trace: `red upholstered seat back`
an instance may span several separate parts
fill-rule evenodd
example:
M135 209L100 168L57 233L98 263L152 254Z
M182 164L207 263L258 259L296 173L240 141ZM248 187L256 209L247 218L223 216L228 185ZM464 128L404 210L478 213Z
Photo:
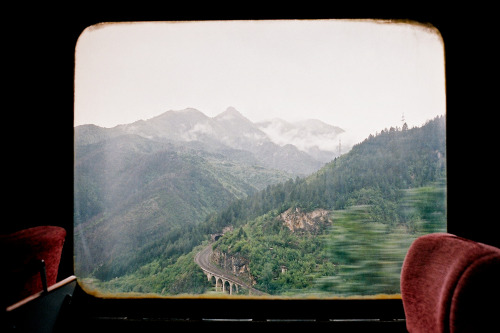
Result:
M34 263L40 260L44 260L46 269L47 285L50 286L56 283L63 246L66 235L65 229L55 226L39 226L0 236L0 247L2 271L3 303L7 304L11 304L35 293L42 291L43 289L39 271Z
M401 292L406 318L408 332L481 332L491 324L493 315L496 321L499 314L500 252L498 248L458 237L447 233L437 233L419 237L411 246L405 258L402 269L401 278Z

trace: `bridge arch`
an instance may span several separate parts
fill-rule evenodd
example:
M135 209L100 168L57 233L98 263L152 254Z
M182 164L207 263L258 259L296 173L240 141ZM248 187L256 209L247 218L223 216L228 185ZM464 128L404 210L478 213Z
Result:
M215 289L216 291L227 292L231 295L233 294L233 289L238 294L240 285L236 282L222 276L206 271L203 271L206 275L209 282L211 282L215 280ZM240 286L243 287L245 286Z

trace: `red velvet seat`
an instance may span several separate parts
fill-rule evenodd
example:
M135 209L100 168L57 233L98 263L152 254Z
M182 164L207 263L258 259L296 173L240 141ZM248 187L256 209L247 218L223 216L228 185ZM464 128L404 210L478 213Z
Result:
M1 278L3 290L2 293L3 305L9 305L20 300L43 290L42 281L40 275L39 264L42 259L45 263L45 267L48 287L56 283L63 246L66 235L65 229L57 226L39 226L37 227L29 228L6 235L0 235L0 246L2 274Z
M408 331L412 333L421 332L429 333L436 332L481 332L500 331L500 267L500 249L495 247L465 239L446 233L436 233L420 237L414 241L406 255L401 274L401 292L406 318L406 324Z

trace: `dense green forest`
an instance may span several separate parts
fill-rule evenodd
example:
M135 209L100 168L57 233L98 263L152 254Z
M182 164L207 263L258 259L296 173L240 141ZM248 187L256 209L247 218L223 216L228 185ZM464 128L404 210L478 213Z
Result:
M437 117L421 127L410 128L390 128L369 137L355 146L347 153L333 160L316 173L304 178L297 178L267 186L264 190L234 201L226 207L216 212L209 213L203 222L196 225L177 225L175 233L169 233L168 238L159 239L141 252L141 257L149 259L149 263L117 277L89 275L92 285L104 291L121 292L147 292L163 294L204 293L213 287L193 261L194 255L208 242L210 234L222 232L223 228L229 226L233 228L212 245L213 249L229 256L242 256L249 260L249 270L256 288L273 295L370 295L382 293L398 293L400 269L406 251L413 240L421 234L446 230L446 142L444 117ZM318 224L314 228L295 230L284 223L283 214L295 214L297 218L320 211L328 212L327 222Z
M445 141L444 118L438 117L421 128L385 130L357 145L347 154L333 161L318 172L306 178L271 186L250 199L232 205L212 219L212 223L219 225L242 225L246 239L232 235L223 236L214 247L233 255L239 252L250 259L250 272L257 278L255 287L272 294L326 293L336 295L368 295L382 293L398 293L400 270L406 252L412 241L421 234L446 230L446 196ZM285 210L298 207L306 211L326 209L331 212L332 225L319 230L315 234L291 232L277 216ZM287 267L286 273L282 273L282 267Z
M290 175L282 171L267 169L255 164L255 160L243 151L225 148L225 154L208 152L195 143L160 142L135 135L113 135L100 128L87 126L76 130L74 187L75 261L75 270L82 276L92 275L100 279L106 280L134 271L154 258L164 254L178 255L191 251L195 244L199 244L205 237L201 233L192 231L193 226L203 222L207 214L221 210L235 200L256 192L269 184L286 180Z

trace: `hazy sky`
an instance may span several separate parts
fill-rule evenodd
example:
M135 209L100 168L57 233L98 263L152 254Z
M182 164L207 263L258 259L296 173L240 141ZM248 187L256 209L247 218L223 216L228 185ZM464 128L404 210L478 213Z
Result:
M445 113L444 45L437 30L415 24L368 21L330 20L279 20L275 21L233 21L106 23L92 26L82 32L75 49L75 126L92 123L104 127L108 127L153 117L169 110L181 110L191 106L210 116L214 116L233 106L253 122L277 117L289 120L315 118L345 129L357 142L385 128L402 125L402 115L410 127L422 125L426 120Z

